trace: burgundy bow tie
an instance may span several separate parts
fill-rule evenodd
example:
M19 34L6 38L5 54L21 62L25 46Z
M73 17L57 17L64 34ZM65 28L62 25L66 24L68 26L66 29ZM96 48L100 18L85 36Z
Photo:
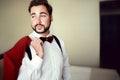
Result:
M40 37L40 38L43 42L44 43L46 41L50 42L50 44L53 40L53 36L48 36L50 37Z

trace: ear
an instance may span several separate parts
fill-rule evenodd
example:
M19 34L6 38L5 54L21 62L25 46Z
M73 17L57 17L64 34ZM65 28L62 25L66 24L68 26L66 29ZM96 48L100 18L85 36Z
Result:
M53 21L53 17L54 16L50 15L51 21Z

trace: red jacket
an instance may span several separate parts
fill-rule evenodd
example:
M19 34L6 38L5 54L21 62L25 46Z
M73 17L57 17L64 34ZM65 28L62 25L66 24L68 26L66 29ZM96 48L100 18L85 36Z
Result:
M22 63L22 59L23 59L26 48L30 45L31 39L27 36L24 37L17 42L14 46L14 47L9 50L10 51L5 52L4 57L3 66L4 64L3 75L3 80L17 80L18 75L19 71L19 69Z

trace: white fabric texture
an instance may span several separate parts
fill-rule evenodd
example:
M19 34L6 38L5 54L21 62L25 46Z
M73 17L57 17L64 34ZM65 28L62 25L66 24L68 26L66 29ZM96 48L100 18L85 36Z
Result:
M62 49L62 53L61 50L55 40L54 38L52 43L50 43L46 41L45 41L43 46L44 50L44 56L45 57L41 58L37 56L35 51L34 49L30 44L30 48L32 55L32 60L29 60L27 53L25 53L25 55L22 61L22 64L20 68L18 78L17 80L71 80L70 69L69 60L67 55L65 49L63 41L58 38L60 42ZM32 32L29 36L32 40L36 37L40 38L40 35L35 32ZM50 35L51 34L47 35L50 36Z

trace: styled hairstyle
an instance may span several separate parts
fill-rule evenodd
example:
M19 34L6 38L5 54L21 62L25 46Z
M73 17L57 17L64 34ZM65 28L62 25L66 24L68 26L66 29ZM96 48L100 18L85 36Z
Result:
M48 2L47 0L32 0L30 3L28 10L30 14L31 10L31 8L34 6L44 5L47 9L49 14L51 15L52 13L52 7Z

